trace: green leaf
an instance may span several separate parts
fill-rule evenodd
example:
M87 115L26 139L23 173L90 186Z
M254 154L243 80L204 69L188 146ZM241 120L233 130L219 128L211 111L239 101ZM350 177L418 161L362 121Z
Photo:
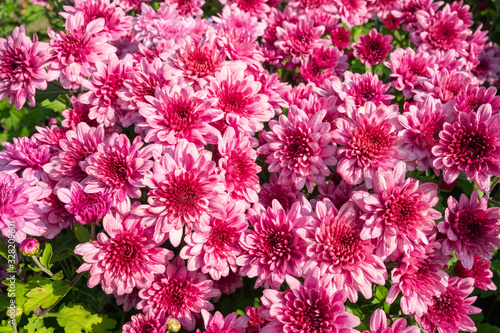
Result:
M38 308L46 309L56 303L60 298L65 296L67 292L71 289L71 286L62 283L58 281L54 281L46 278L38 277L37 283L38 285L29 291L26 295L27 299L23 307L26 313L28 313Z
M12 333L13 331L12 325L6 320L2 320L1 324L0 325L0 333Z
M90 238L90 236L89 232L86 227L80 224L76 223L75 222L74 227L75 235L78 240L82 243L84 243L89 242Z
M36 93L35 97L36 101L37 104L47 99L52 102L57 99L60 95L64 95L69 93L69 91L52 83L48 83L47 88L46 90L37 90Z
M53 254L52 248L52 246L50 243L46 243L45 246L45 248L42 255L39 259L40 263L46 268L49 269L53 266L52 265L50 262Z
M50 333L54 332L54 328L46 328L44 324L43 318L40 318L36 316L33 316L28 319L28 324L21 328L19 332L22 333Z
M96 314L92 314L82 306L77 304L70 304L72 303L62 306L58 313L54 314L60 326L63 327L66 333L75 333L83 331L87 333L93 332L94 333L107 333L116 327L116 321L110 318L106 315L101 316Z
M485 323L478 325L477 326L477 332L484 333L500 333L500 328L496 326L493 326L489 324Z
M64 278L64 274L63 271L60 271L55 274L54 275L54 276L49 279L53 280L62 280Z

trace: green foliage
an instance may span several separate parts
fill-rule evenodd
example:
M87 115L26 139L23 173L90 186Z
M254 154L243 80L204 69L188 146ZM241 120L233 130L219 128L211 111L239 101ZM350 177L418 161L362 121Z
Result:
M54 328L49 328L45 327L44 321L43 318L37 317L38 316L33 316L28 319L28 324L19 330L20 333L50 333L54 332Z
M110 318L106 315L93 314L87 310L81 305L69 303L69 304L62 306L60 310L55 314L50 315L55 316L59 325L64 328L65 333L70 333L82 332L90 333L102 333L113 332L111 331L116 325L116 321Z
M45 309L53 305L62 297L64 297L71 288L72 287L59 281L51 280L47 278L39 277L34 277L29 280L29 282L35 283L35 287L31 288L25 295L27 299L23 306L23 310L28 313L38 308Z

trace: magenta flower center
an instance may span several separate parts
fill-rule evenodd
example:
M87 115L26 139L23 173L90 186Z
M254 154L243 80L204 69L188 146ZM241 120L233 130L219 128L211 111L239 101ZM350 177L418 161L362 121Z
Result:
M294 37L290 39L290 42L294 51L305 52L309 50L310 49L310 45L313 40L313 35L311 31L309 30L301 30L297 29L294 33L293 36Z
M317 250L319 256L324 260L330 262L335 265L347 265L354 264L360 260L361 256L361 250L362 242L358 233L353 230L350 225L346 224L335 223L332 225L326 225L322 226L323 231L320 235L320 244Z
M89 47L87 42L88 40L79 36L75 36L74 34L70 34L66 35L60 32L60 39L53 39L54 43L54 47L60 55L65 65L69 65L73 61L78 63L82 62L86 54ZM73 59L67 59L71 57Z
M188 295L190 287L189 282L185 281L180 281L173 279L165 283L160 283L156 287L154 283L153 286L158 291L151 302L162 310L169 314L176 315L180 311L186 306L186 300L189 296Z
M123 85L124 80L124 76L120 74L110 73L106 80L102 85L97 93L101 97L101 101L103 102L106 107L116 102L117 97L117 92Z
M123 187L127 181L130 175L130 171L128 169L126 161L126 156L119 152L113 151L106 155L101 158L95 167L96 171L91 172L95 177L99 179L107 185L117 187Z
M239 91L235 91L234 87L233 89L229 89L222 92L221 96L219 96L219 100L218 104L219 108L227 113L231 113L240 114L244 116L247 114L246 109L247 101L244 94Z
M463 211L459 211L455 216L452 222L452 226L455 232L465 240L471 242L476 241L480 241L484 236L488 234L491 228L488 224L489 220L480 217L478 212Z
M443 294L439 297L434 296L432 305L429 306L429 311L427 312L431 315L433 323L441 322L445 322L449 324L447 325L452 325L460 320L457 318L460 314L459 310L463 309L463 301L458 297L454 297L452 293L453 287L452 289Z
M314 299L301 300L297 299L289 299L286 303L285 315L289 322L285 323L286 332L320 333L335 331L334 328L329 326L328 320L331 315L329 312L330 308L328 305L324 304L323 300L319 299L314 300Z
M300 164L306 162L307 158L312 154L312 149L309 145L309 139L306 132L298 131L287 137L287 141L284 147L284 153L288 159L293 159L295 164Z
M422 221L422 217L419 213L418 199L416 196L398 195L391 195L386 202L386 208L384 215L385 224L391 226L397 227L400 231L404 232L413 230L417 226L419 221Z
M365 124L355 129L353 137L349 142L349 144L353 149L353 154L358 156L358 161L365 166L373 165L377 160L381 160L386 152L392 147L393 143L396 138L396 134L394 132L390 132L390 124L386 123L381 123L379 124L375 124L369 125Z
M357 107L363 107L366 102L371 101L375 103L379 102L378 98L380 97L378 90L369 82L361 81L363 82L359 82L357 86L351 89L351 93L354 99L355 105Z
M82 224L93 223L99 222L109 210L109 207L105 197L102 193L91 193L77 192L74 193L75 197L72 203L72 211L69 212L80 218L78 222Z
M189 70L193 72L197 77L204 77L213 72L215 65L214 60L207 53L202 50L198 50L188 55L188 59L185 60L185 63Z
M430 43L435 49L448 50L454 46L453 43L457 36L457 30L454 23L449 21L443 22L437 22L436 26L431 26L429 29L429 34L428 38Z
M158 190L154 190L154 195L158 197L158 201L162 202L166 206L168 211L176 217L183 216L189 213L192 214L199 210L199 205L200 199L204 197L206 190L199 187L198 181L196 181L190 173L183 173L171 181L162 185Z
M18 81L29 80L29 67L31 67L28 62L22 58L22 53L17 50L10 48L9 47L3 55L3 59L0 59L0 70L2 70L0 73L0 79L6 79L9 81L13 80Z
M169 99L165 101L163 106L164 110L164 116L165 126L169 129L180 132L187 128L196 121L200 117L194 112L194 106L192 102L180 99Z
M452 136L452 141L449 146L450 153L455 156L456 161L460 163L464 163L467 165L475 163L481 163L493 148L490 142L490 139L478 131L477 124L474 128L467 129L463 128L459 128Z
M229 231L228 233L226 228L226 230L221 230L221 228L217 228L213 229L207 244L215 248L224 248L226 244L227 244L231 241L231 237Z
M118 276L121 275L129 276L138 272L147 260L143 254L142 251L144 239L142 239L141 234L134 234L131 232L123 233L111 239L111 243L107 251L107 263L106 270L113 274Z
M267 253L269 257L272 261L278 260L280 258L288 259L290 250L288 246L292 243L291 236L289 233L279 230L263 230L260 236L261 236L263 242L259 244L262 252Z

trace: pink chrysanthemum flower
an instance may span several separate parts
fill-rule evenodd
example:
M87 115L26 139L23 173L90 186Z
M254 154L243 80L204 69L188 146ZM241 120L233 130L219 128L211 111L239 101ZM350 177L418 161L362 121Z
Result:
M376 309L371 316L370 321L370 331L365 331L362 333L420 333L419 327L415 325L407 326L407 321L403 318L399 318L393 321L385 312L383 309ZM387 321L390 320L391 324L389 327Z
M346 202L350 200L352 195L352 186L346 184L346 183L336 171L328 180L327 183L323 183L317 184L318 189L320 194L319 193L317 197L317 201L320 201L324 199L329 199L334 205L338 209L343 206ZM314 204L314 199L310 201Z
M368 12L367 5L367 1L363 0L335 0L334 2L338 8L341 21L349 28L356 26L361 25L369 21L370 16Z
M301 63L302 63L299 70L301 75L306 82L313 82L320 86L322 85L325 79L333 80L336 77L341 77L343 73L347 70L349 66L347 63L347 56L342 54L337 48L332 46L328 47L322 46L321 48L314 50L313 54L305 56Z
M466 298L474 290L473 279L469 278L462 279L458 277L453 277L449 279L449 284L445 291L439 296L434 296L429 303L427 311L421 316L414 317L423 327L426 333L435 332L436 328L439 333L454 333L460 331L477 332L474 321L467 315L480 313L481 309L472 305L478 296Z
M497 286L492 282L493 272L490 270L491 262L490 260L482 260L479 256L475 256L473 265L471 269L466 269L459 260L455 265L452 272L461 278L465 278L470 277L474 278L474 286L480 289L485 290L497 290Z
M364 181L367 188L372 188L372 181L377 171L392 170L398 161L408 159L409 152L401 148L403 140L397 136L398 117L397 104L389 107L381 106L377 108L374 103L368 102L364 108L360 108L353 115L352 119L346 118L337 119L337 129L334 136L334 142L338 143L337 156L338 160L337 171L348 185L357 185Z
M142 182L151 189L148 195L149 206L145 207L147 213L152 214L146 218L157 224L157 229L170 234L170 241L174 246L178 246L182 238L183 227L194 228L195 231L202 231L203 227L208 225L210 217L220 217L227 197L224 191L224 185L222 176L216 173L216 164L211 159L211 153L207 151L199 152L195 145L183 140L176 145L174 150L163 155L160 160L154 161L153 172L147 171Z
M0 101L8 97L11 105L15 104L17 111L24 105L27 99L32 106L35 106L35 93L36 89L45 90L47 87L47 73L44 68L46 61L48 43L39 42L36 34L33 35L33 41L26 36L24 26L15 27L12 33L12 37L0 38Z
M397 251L396 257L411 250L414 244L428 243L427 235L435 226L435 221L441 218L441 213L431 208L439 202L437 194L438 186L433 183L422 183L412 178L405 178L406 172L405 162L399 162L393 172L377 173L373 182L375 194L371 194L365 191L357 191L353 193L352 199L363 212L361 219L365 221L360 238L374 240L377 245L375 253L383 259Z
M386 62L385 65L392 70L392 73L388 75L393 78L392 84L397 90L402 91L405 98L411 98L414 93L412 90L419 87L422 80L426 78L430 78L433 74L433 68L435 61L435 57L425 52L416 52L410 48L403 49L399 48L390 53L390 62Z
M450 195L447 202L448 206L445 211L445 220L438 224L438 230L447 237L442 241L443 245L442 249L444 254L449 254L454 251L457 258L461 261L465 268L471 269L474 262L474 256L476 255L485 260L491 260L493 251L500 246L500 208L496 207L492 207L488 208L488 199L484 197L480 199L477 190L474 190L471 195L470 200L465 194L461 194L459 202Z
M311 194L314 183L322 183L330 173L328 166L335 166L337 161L334 155L336 147L329 144L333 138L329 123L323 121L327 111L323 110L310 117L303 111L292 105L287 116L281 115L278 121L273 120L269 122L270 131L264 133L260 136L265 140L265 144L260 147L258 151L261 155L266 155L266 161L269 165L269 172L280 172L279 183L292 183L297 190L301 190L305 185Z
M104 191L113 195L115 205L125 202L130 203L129 197L134 198L141 198L141 193L140 188L144 186L141 181L145 172L151 169L153 162L149 160L151 154L146 148L140 149L143 143L140 137L136 137L131 144L127 136L123 134L113 133L107 140L98 145L96 152L88 157L81 165L85 170L89 176L84 180L85 192L90 193L97 193Z
M231 313L225 317L218 311L212 316L209 312L203 309L201 312L204 321L204 325L205 329L203 333L245 333L248 320L248 318L246 315L238 316L235 312ZM202 333L199 329L195 333Z
M261 315L270 322L259 332L266 333L284 332L282 333L311 332L323 333L330 332L339 332L352 333L359 332L353 329L360 324L360 319L345 311L344 303L348 294L343 290L336 291L327 277L321 275L319 269L315 269L311 274L307 275L303 285L293 277L287 277L286 281L290 288L283 292L269 289L264 290L261 300L264 308Z
M463 112L468 113L473 112L477 112L480 106L484 104L490 104L492 108L492 114L495 115L500 113L500 96L497 96L497 90L495 87L491 87L487 88L482 86L481 87L475 84L469 84L466 88L461 90L456 97L456 104L454 105L456 112Z
M432 153L437 157L433 164L435 168L443 170L443 175L444 179L447 183L451 183L456 179L461 171L465 171L466 177L470 180L475 180L481 190L488 191L490 187L490 175L500 176L500 123L498 115L492 117L492 110L491 105L485 104L478 109L477 113L473 113L467 114L463 113L459 114L458 119L453 124L449 123L444 124L443 130L439 133L440 142L432 149Z
M115 47L107 43L108 39L103 35L99 34L104 28L105 20L102 18L94 20L85 24L84 20L84 16L82 12L77 12L74 16L70 16L66 23L67 32L55 32L49 28L48 33L50 40L50 46L48 50L48 62L49 60L48 81L58 80L65 89L74 89L78 88L83 80L90 76L95 67L95 62L108 59L109 55L117 51Z
M107 37L113 41L125 36L129 33L132 27L132 16L127 16L121 8L117 7L115 3L110 3L110 0L74 0L74 6L64 6L65 12L60 13L66 20L65 30L71 30L68 24L70 16L76 16L78 12L82 12L84 16L84 25L87 26L91 21L101 18L105 20L103 33L105 33Z
M217 139L217 131L213 125L215 121L220 120L223 116L222 111L213 108L215 101L213 98L207 98L207 92L204 90L194 91L193 87L187 86L183 87L176 85L172 87L166 86L157 90L154 97L146 96L146 102L138 102L140 116L145 117L137 126L145 129L146 133L145 138L145 142L152 142L163 143L169 145L173 145L177 144L184 139L197 145L202 146L208 143L215 143Z
M104 141L104 127L93 128L82 122L78 124L75 130L68 130L64 139L58 140L61 150L58 155L53 157L50 163L44 165L43 170L48 173L52 179L60 181L60 186L68 186L73 181L81 182L87 175L80 165L85 159L96 151L99 144Z
M89 114L89 119L96 119L97 122L106 126L116 124L120 118L120 113L121 109L118 103L118 96L117 92L124 86L124 82L132 68L133 62L132 57L128 55L123 59L119 60L113 52L106 63L101 61L96 61L96 70L92 75L91 81L83 81L82 85L90 91L83 94L79 95L79 100L83 103L92 105Z
M248 317L248 323L246 329L246 333L260 333L262 329L267 323L267 322L262 316L262 311L263 313L265 307L261 306L258 308L256 308L249 306L245 309L245 312Z
M47 228L40 220L40 216L43 211L42 199L50 195L50 191L37 186L32 186L36 182L35 178L29 181L19 177L15 174L9 174L4 172L0 172L0 229L4 237L13 237L16 242L20 243L25 239L27 235L36 236L43 236L46 232Z
M265 19L270 11L270 7L268 4L268 0L256 0L252 1L244 0L221 0L220 2L228 7L232 9L238 8L244 12L251 14L251 16L261 19Z
M466 56L466 52L467 44L466 39L472 33L460 18L457 12L451 11L449 4L446 4L443 9L434 13L421 10L417 12L416 16L417 20L417 33L411 34L410 39L413 44L419 46L419 50L431 52L437 50L443 51L454 50L461 55Z
M374 27L367 35L363 35L358 37L358 42L353 44L354 56L360 58L361 63L371 68L372 67L384 61L393 47L390 43L392 40L392 36L379 33Z
M256 203L259 199L257 194L260 190L258 175L262 169L256 163L257 155L256 151L252 148L249 138L241 133L237 135L232 127L228 127L224 133L224 135L218 142L218 147L217 151L220 156L218 163L220 168L224 173L225 183L226 189L232 198L236 200L244 200L249 203Z
M498 74L500 71L500 47L492 42L488 42L478 56L479 64L471 71L477 78L480 84L484 84L486 81L493 85L499 78Z
M46 178L46 174L42 169L44 165L48 163L54 154L50 146L41 142L33 136L31 138L25 137L17 138L13 138L13 143L5 142L2 143L6 150L0 151L0 172L15 173L22 170L23 178L30 179L34 177L38 179Z
M100 222L109 211L112 203L112 197L108 194L103 192L95 193L85 193L83 187L80 183L73 181L70 186L70 188L59 188L57 191L57 195L60 201L64 203L67 211L72 214L77 222L83 225Z
M172 262L166 264L165 274L157 275L150 288L143 289L138 293L142 300L137 305L138 309L142 309L146 314L157 317L166 314L178 319L184 329L188 331L193 331L196 324L195 314L199 313L204 309L210 312L214 307L208 300L214 297L220 296L220 291L214 288L211 280L206 279L205 275L201 273L188 271L183 261L180 257L176 257Z
M300 203L295 203L287 214L278 201L273 201L272 206L265 209L261 204L255 204L249 211L247 216L253 230L246 230L240 241L242 246L248 253L237 258L237 263L240 267L240 276L257 277L255 288L262 285L266 288L279 289L281 285L287 276L301 277L306 244L297 233L298 228L309 223L310 217L302 215Z
M214 287L220 290L222 294L229 295L233 294L239 288L243 288L243 280L238 273L235 273L231 271L228 276L223 276L218 280L214 280ZM213 297L213 302L217 302L221 297Z
M315 26L313 20L305 18L300 20L295 24L284 21L281 28L280 26L276 27L276 33L277 41L273 44L283 51L286 56L291 56L291 63L298 64L303 56L312 54L313 50L321 47L322 46L328 46L327 41L320 38L324 32L324 26Z
M340 85L340 82L334 84L333 88L344 103L339 106L339 111L344 112L350 115L357 109L364 106L367 102L371 102L375 104L375 106L385 105L389 105L390 100L392 100L395 96L386 94L391 84L384 84L383 81L379 80L378 75L373 75L370 71L362 74L346 71L344 74L344 83Z
M375 247L369 240L363 240L360 235L363 225L353 204L349 203L345 204L338 211L329 200L322 202L317 202L315 214L318 224L308 228L299 229L299 233L308 243L306 254L308 258L304 268L304 277L317 267L321 275L329 277L337 290L345 290L350 301L356 303L360 291L366 299L372 298L372 282L383 286L387 278L386 269L381 259L372 253Z
M331 41L333 45L337 47L339 50L343 50L350 46L351 34L350 30L346 30L341 26L336 26L338 27L334 28L328 37Z
M156 318L156 317L149 315L145 315L140 313L131 317L131 321L124 324L122 328L122 333L164 333L167 329L167 318L163 317Z
M164 2L171 5L176 4L178 4L176 8L179 13L179 15L186 17L186 18L195 16L199 16L203 14L203 10L200 8L205 4L205 0L167 0Z
M271 206L273 200L277 200L286 212L288 211L294 203L299 201L300 196L303 195L299 190L296 190L294 186L286 183L280 184L276 175L277 174L272 172L268 183L262 184L260 193L259 194L259 203L266 208Z
M228 66L224 66L220 72L215 74L215 79L212 79L206 88L209 93L209 97L218 98L214 108L224 112L226 122L240 132L252 134L263 129L263 123L269 121L274 115L274 111L268 101L268 96L259 92L263 85L258 81L256 81L253 75L246 75L244 71L240 69L233 72Z
M82 122L86 124L91 127L98 127L99 123L94 119L90 119L89 116L91 105L85 104L80 102L76 97L72 96L70 100L72 105L73 109L67 109L63 111L62 115L64 119L61 124L64 127L70 129L76 129L77 125Z
M453 109L453 101L443 105L432 97L427 96L423 104L411 105L408 111L398 117L401 126L400 135L404 138L405 142L403 147L412 153L411 159L406 159L408 169L412 170L417 167L422 171L426 171L430 166L432 169L435 157L432 153L432 148L438 144L439 140L439 132L442 130L445 123L452 123L455 118L455 113Z
M423 99L429 95L439 99L444 103L455 99L461 91L465 90L471 83L471 78L469 74L465 72L457 70L449 70L443 67L443 69L435 73L430 80L421 81L421 88L417 90L414 99L417 101L423 101Z
M421 10L430 13L434 13L442 6L442 2L430 0L403 0L403 5L401 9L401 22L405 31L412 31L416 30L417 26L417 13Z
M54 191L55 181L48 179L48 183L38 182L37 186L48 189L51 194L41 200L41 203L44 207L43 212L39 218L44 223L47 228L47 232L43 235L46 239L52 239L60 233L62 229L67 228L72 221L73 223L73 216L65 209L64 204L59 199Z
M88 286L93 289L98 283L107 294L116 293L117 295L130 294L135 288L144 289L150 287L156 275L165 273L165 264L174 257L172 251L159 247L165 238L154 236L154 228L145 228L141 226L140 217L130 214L124 215L117 213L108 215L104 218L103 227L107 234L101 232L97 236L97 240L77 245L75 249L75 254L83 256L84 263L78 268L77 273L90 271L90 277L88 281ZM57 193L60 195L61 190Z
M400 266L391 271L391 277L392 285L388 292L386 299L387 304L392 304L401 291L402 297L400 301L401 308L404 314L408 315L413 314L420 316L427 311L428 304L434 296L439 296L447 287L449 277L444 270L449 258L440 252L440 243L434 242L432 238L430 243L424 246L420 245L415 246L415 250L409 252L399 259Z
M231 201L225 208L221 219L212 217L210 220L206 229L201 232L193 232L187 235L184 240L187 245L183 247L179 255L184 259L188 259L187 268L191 271L199 270L205 274L209 274L213 280L218 280L229 275L230 271L237 272L236 259L244 252L239 243L240 237L247 228L248 224L245 219L244 213L246 209L246 205L241 201Z

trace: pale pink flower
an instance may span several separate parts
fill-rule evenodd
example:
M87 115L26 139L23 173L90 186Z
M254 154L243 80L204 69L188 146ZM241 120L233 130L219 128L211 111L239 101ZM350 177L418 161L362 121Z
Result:
M287 276L301 277L306 245L304 240L300 238L297 232L298 228L309 223L310 218L302 214L300 203L294 204L288 213L282 208L276 199L268 209L257 203L248 212L247 217L253 229L247 229L241 237L241 246L248 254L241 255L235 260L240 267L240 276L256 277L255 288L262 286L278 290Z
M24 105L27 99L31 106L35 106L35 97L36 89L45 90L47 87L47 73L45 69L47 53L48 43L39 42L36 34L33 35L33 42L25 33L25 29L22 25L13 29L12 37L0 38L0 101L9 97L9 104L14 105L18 111Z
M222 0L220 1L223 5L227 5L229 8L234 9L238 8L244 12L251 14L251 16L261 19L265 19L272 8L268 4L268 0L257 0L253 1L241 0Z
M455 99L461 91L466 89L467 86L471 84L471 78L468 73L458 70L448 70L446 67L435 73L429 80L421 81L421 85L415 92L414 100L421 101L429 95L433 97L438 98L444 103Z
M471 72L478 78L480 84L484 84L486 82L493 84L499 79L498 73L500 72L500 47L492 42L488 42L485 46L483 50L479 53L478 57L479 63Z
M442 1L424 0L403 0L403 5L401 11L401 22L403 25L403 29L407 31L412 31L416 30L417 24L417 13L421 10L430 13L434 13L441 7L443 3Z
M474 286L480 289L485 290L497 290L497 286L492 282L493 272L490 270L491 262L490 260L483 260L478 256L474 256L474 261L473 265L471 269L466 269L459 260L455 265L452 272L461 278L465 278L470 277L474 278Z
M203 11L201 7L205 4L205 0L167 0L164 2L171 5L176 4L178 4L176 8L179 13L179 15L186 17L188 17L199 16L203 14Z
M225 317L218 311L212 316L209 312L204 309L201 312L204 321L204 325L205 329L203 333L245 333L248 320L248 318L246 315L238 316L235 311L231 313ZM199 329L195 333L202 333Z
M316 332L320 333L335 332L355 333L354 327L360 325L360 319L345 310L344 304L348 294L343 290L336 291L330 282L328 277L322 276L319 269L315 269L311 274L307 275L303 285L293 277L287 277L286 282L290 288L283 292L266 288L261 299L263 306L262 317L270 322L261 330L261 333L272 333L281 332L285 333L306 332Z
M195 314L199 313L204 309L210 311L215 307L208 300L214 297L220 296L220 291L212 286L213 282L209 280L201 273L188 271L183 261L180 257L176 257L172 262L166 264L165 273L157 275L151 286L147 289L143 289L138 293L142 300L137 305L138 309L142 309L146 315L157 317L164 315L170 315L178 320L184 329L188 331L193 331L196 324Z
M386 59L393 46L389 43L393 40L391 35L384 35L378 32L374 27L368 34L364 35L358 37L357 43L353 43L354 57L360 57L361 63L371 68L372 67L386 60Z
M407 326L407 321L403 318L399 318L393 321L392 318L385 313L384 310L379 308L375 310L371 316L370 321L370 327L371 333L420 333L419 327L415 325ZM389 327L387 321L390 320L391 324ZM370 333L369 331L365 331L362 333Z

